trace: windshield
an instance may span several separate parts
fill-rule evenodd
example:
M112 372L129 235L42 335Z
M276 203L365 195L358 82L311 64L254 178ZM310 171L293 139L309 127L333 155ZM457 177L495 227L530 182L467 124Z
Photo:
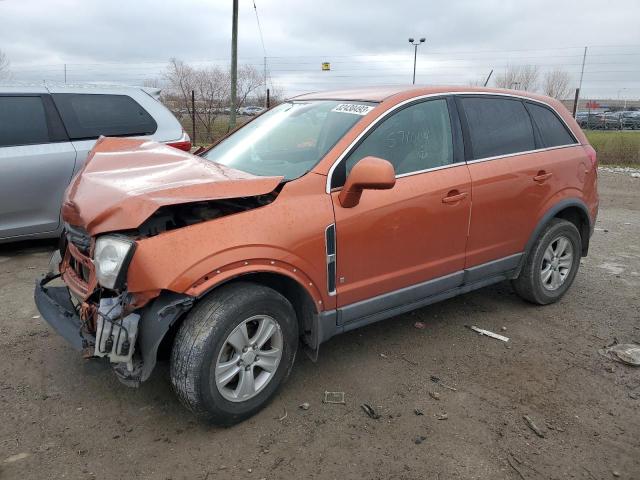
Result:
M374 108L374 104L362 102L316 101L294 101L281 104L252 121L209 151L202 157L217 163L260 176L284 176L286 180L298 178L314 167L321 159L354 124Z

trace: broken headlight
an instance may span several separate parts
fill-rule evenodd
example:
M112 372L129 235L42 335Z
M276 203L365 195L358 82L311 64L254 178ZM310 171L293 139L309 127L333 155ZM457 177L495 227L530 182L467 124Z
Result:
M119 289L123 287L128 265L135 249L135 242L124 237L110 236L101 236L96 241L94 255L94 263L96 271L96 277L99 284L103 287L111 289Z

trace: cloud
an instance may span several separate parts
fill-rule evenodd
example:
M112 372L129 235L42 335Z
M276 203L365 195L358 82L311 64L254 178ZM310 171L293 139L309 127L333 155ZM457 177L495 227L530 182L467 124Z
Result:
M256 0L265 40L271 77L294 93L305 90L374 83L405 83L411 80L413 52L406 38L426 36L428 42L419 49L418 80L427 83L466 83L512 63L540 65L542 71L560 66L570 72L577 82L583 45L613 44L616 48L593 47L585 78L585 89L610 94L625 87L640 97L637 81L640 57L636 48L616 47L638 43L636 21L640 16L640 3L632 0L620 1L613 5L599 1L524 0L516 2L489 0L461 0L445 2L424 0L372 1L358 0L344 1ZM65 63L72 81L117 81L140 84L145 78L157 77L170 57L222 66L228 65L230 47L231 1L190 0L184 1L116 0L110 1L70 0L7 0L0 2L0 45L10 58L15 78L25 80L62 80ZM252 0L240 0L239 61L262 68L263 54ZM332 72L320 72L321 61L332 61Z

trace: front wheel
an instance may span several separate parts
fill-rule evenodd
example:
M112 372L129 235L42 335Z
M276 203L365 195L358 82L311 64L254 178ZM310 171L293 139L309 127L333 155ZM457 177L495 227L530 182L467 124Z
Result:
M577 273L579 266L581 254L581 237L579 231L573 223L562 219L555 218L545 228L526 257L524 265L517 279L513 280L512 284L517 294L524 299L533 303L544 305L558 301L570 287Z
M298 334L297 321L293 307L287 299L273 289L253 283L239 282L222 287L205 297L188 315L180 327L174 342L171 358L171 381L174 389L184 405L199 416L219 425L233 425L255 414L269 402L289 374L293 365L297 348Z

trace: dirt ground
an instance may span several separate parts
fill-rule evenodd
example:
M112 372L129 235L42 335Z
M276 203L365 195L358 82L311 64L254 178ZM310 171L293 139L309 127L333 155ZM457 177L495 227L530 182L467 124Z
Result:
M339 479L610 479L640 479L640 369L620 364L601 356L597 350L613 342L640 342L640 179L603 171L600 176L601 210L589 257L585 258L572 288L560 303L545 307L530 306L515 296L507 282L336 337L321 347L319 362L313 363L300 353L290 379L273 402L257 416L233 428L223 429L200 424L179 404L170 389L167 364L161 364L149 381L136 390L121 385L110 371L83 360L39 319L32 298L34 278L46 269L51 243L25 243L0 247L0 479L226 479ZM478 335L464 327L469 323L511 337L508 343ZM323 391L345 391L346 405L322 404ZM359 406L367 402L383 416L378 420L367 417ZM527 414L544 433L539 438L522 419ZM435 375L453 391L431 381ZM305 401L311 405L306 411L297 407ZM413 326L424 321L423 330Z

